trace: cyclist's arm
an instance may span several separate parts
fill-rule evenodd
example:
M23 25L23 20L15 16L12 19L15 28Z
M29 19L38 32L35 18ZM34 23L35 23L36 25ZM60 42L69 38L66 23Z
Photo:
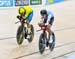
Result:
M20 21L21 19L22 18L20 14L18 14L17 17Z
M29 15L27 12L25 15L25 17L26 19Z
M18 14L17 17L20 21L23 21L27 18L24 16L20 16L22 15Z
M26 19L26 17L24 16L23 15L21 21L27 20Z
M44 22L42 18L41 20L38 24L40 27L46 24Z

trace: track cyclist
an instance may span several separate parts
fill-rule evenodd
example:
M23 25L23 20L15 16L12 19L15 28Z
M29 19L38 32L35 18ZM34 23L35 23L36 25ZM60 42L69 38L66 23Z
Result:
M42 9L40 12L41 17L41 21L37 24L40 26L46 25L47 26L46 29L48 33L48 37L50 38L51 33L52 35L51 27L54 21L54 16L51 11L45 10L47 9ZM46 45L48 46L49 43L47 39Z
M33 9L29 6L23 6L25 7L21 7L18 9L18 13L17 17L22 23L22 21L26 21L27 22L27 26L28 34L26 38L30 38L30 34L29 36L30 32L30 23L33 17Z

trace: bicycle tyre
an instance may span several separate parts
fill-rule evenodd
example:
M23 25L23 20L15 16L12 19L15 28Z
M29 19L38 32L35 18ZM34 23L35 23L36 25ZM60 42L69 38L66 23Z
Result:
M52 36L53 42L51 43L49 43L49 47L50 51L54 51L53 50L55 46L55 36L54 32L52 32ZM49 38L49 40L50 40L50 39Z
M21 45L24 39L23 33L23 29L22 26L19 26L17 32L16 39L17 37L17 42L20 46Z
M41 34L39 38L39 50L40 54L43 54L45 50L45 39L44 34Z

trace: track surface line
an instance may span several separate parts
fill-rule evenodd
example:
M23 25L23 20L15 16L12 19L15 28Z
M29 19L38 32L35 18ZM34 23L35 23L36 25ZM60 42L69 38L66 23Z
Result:
M16 59L29 56L39 53L39 51L38 51L36 52L35 52L25 55L13 58L14 59ZM54 47L57 48L62 47L66 45L69 45L75 43L75 42L72 42L68 43L61 45ZM46 51L50 50L48 49L44 50ZM54 58L56 58L55 56ZM67 54L67 53L66 52L66 54ZM64 55L64 54L63 53L63 55ZM61 56L61 55L60 54L60 56Z

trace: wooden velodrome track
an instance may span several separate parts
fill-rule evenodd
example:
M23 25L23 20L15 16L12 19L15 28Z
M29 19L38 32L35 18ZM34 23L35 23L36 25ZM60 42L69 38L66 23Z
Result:
M71 1L66 1L59 3L54 4L45 6L32 6L32 7L34 11L34 15L33 19L31 23L34 25L35 31L35 36L33 42L29 44L27 40L24 40L23 44L19 46L18 45L16 41L16 32L19 25L20 24L15 24L16 21L18 21L16 17L17 13L17 8L3 8L1 9L0 7L0 59L36 59L34 58L39 59L75 59L75 3L74 3L75 1L73 0L69 0ZM45 8L52 11L54 13L55 19L53 26L52 25L52 30L54 31L56 38L56 43L55 48L53 52L50 52L48 48L47 47L43 55L42 55L37 51L39 51L38 48L38 39L41 32L36 32L37 28L38 30L39 28L37 25L38 21L40 21L40 18L39 11L42 9Z

